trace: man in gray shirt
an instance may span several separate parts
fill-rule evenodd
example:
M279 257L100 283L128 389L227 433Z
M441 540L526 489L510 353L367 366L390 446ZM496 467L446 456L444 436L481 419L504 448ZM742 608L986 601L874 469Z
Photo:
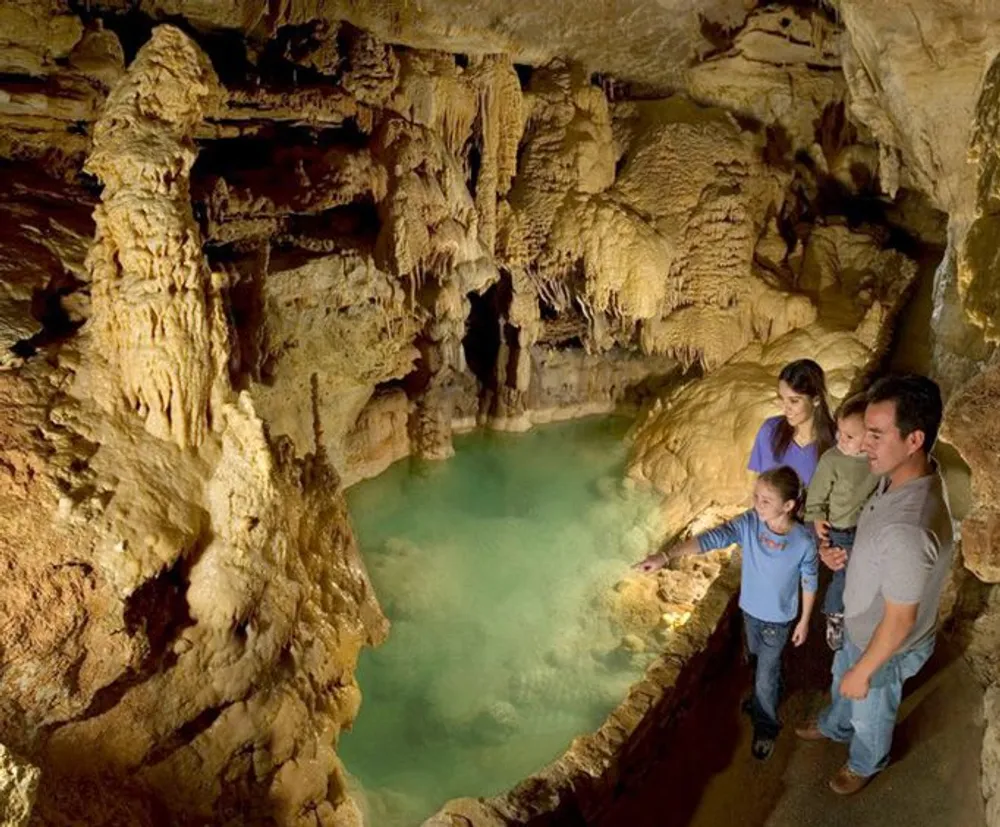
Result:
M928 378L915 375L880 379L869 389L864 446L872 473L884 477L860 515L844 593L846 634L843 648L834 657L831 702L815 722L796 731L806 741L826 738L850 744L848 761L830 781L831 788L842 795L857 792L887 763L903 683L920 670L933 651L940 595L951 564L953 545L951 517L943 484L934 459L929 458L941 422L942 404L939 387ZM846 556L839 549L824 549L820 555L830 569L843 568Z

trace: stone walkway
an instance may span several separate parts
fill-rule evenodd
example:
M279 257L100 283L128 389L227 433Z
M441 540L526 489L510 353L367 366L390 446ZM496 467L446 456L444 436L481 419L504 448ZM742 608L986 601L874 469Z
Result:
M748 719L738 711L740 697L748 685L747 669L734 663L707 684L676 733L667 756L652 766L636 788L624 790L616 806L600 827L888 827L986 827L979 782L980 751L983 731L981 690L963 658L943 643L921 675L909 683L894 741L893 763L861 793L847 800L832 793L825 784L847 756L844 746L827 742L805 743L797 740L788 724L770 760L762 764L749 757L751 730ZM791 725L822 706L830 658L814 630L804 652L791 652L788 663L789 696L782 708L783 719Z

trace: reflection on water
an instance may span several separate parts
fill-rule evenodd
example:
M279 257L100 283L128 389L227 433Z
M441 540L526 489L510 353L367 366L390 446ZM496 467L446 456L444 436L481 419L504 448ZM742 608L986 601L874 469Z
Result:
M594 730L621 699L650 656L626 651L597 601L646 549L644 519L652 507L651 497L624 493L619 482L625 457L626 420L600 418L539 428L524 435L485 432L455 438L456 456L445 463L398 463L378 478L355 485L347 494L354 526L378 596L393 626L384 646L363 652L357 676L365 698L353 732L343 734L339 751L348 769L359 782L371 827L407 827L418 824L451 797L496 795L561 754L574 736Z

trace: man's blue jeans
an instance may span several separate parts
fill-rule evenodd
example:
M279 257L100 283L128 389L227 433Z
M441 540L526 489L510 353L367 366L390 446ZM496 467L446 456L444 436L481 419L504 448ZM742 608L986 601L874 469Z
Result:
M775 738L781 728L776 714L781 691L781 656L790 634L792 622L778 623L764 621L743 612L748 651L755 658L754 689L751 712L755 736Z
M829 739L850 744L848 766L851 771L862 777L872 776L884 768L888 761L896 717L901 700L903 683L918 672L930 657L934 648L934 636L910 650L895 654L871 677L867 697L860 701L844 698L838 692L844 674L857 663L864 652L845 636L844 645L835 655L832 670L831 703L820 714L818 723L820 731Z

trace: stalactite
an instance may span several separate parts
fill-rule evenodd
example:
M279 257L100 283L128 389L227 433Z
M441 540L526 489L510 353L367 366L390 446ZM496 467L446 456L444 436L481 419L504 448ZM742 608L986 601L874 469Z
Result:
M516 171L517 150L524 127L522 112L522 97L518 78L507 56L488 56L479 69L478 114L482 142L479 174L476 183L476 205L480 218L480 237L489 251L495 253L497 228L497 200L507 194Z

